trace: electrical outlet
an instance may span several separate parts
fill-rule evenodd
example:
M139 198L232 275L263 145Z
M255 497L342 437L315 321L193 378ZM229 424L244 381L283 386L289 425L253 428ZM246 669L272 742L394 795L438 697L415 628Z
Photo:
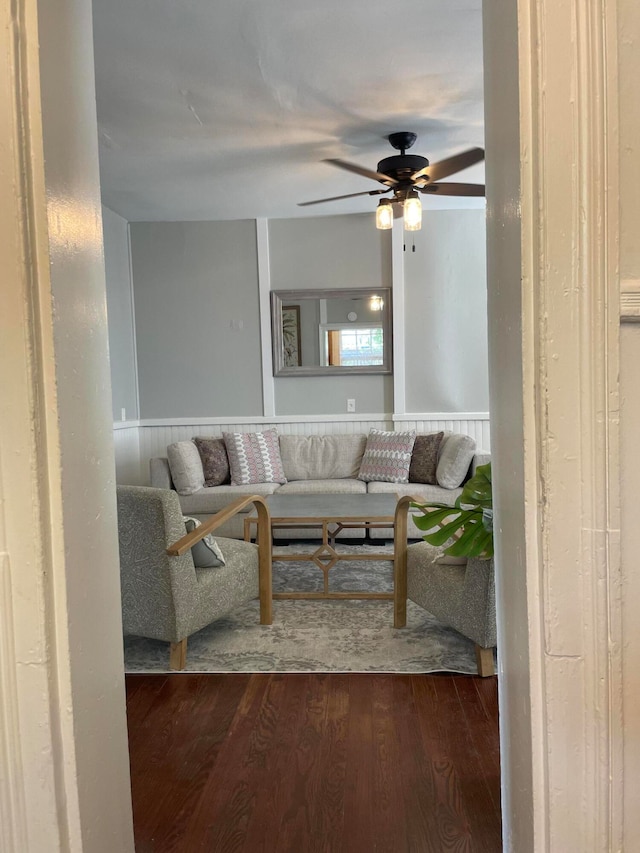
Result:
M126 421L126 410L123 406L123 408L121 408L121 421Z
M355 399L347 399L347 412L350 413L355 413L356 409L356 403Z

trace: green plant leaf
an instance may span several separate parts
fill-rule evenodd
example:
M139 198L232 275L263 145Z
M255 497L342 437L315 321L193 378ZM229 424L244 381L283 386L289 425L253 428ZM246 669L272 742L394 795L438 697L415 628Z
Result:
M467 536L463 541L462 537L444 551L452 556L483 557L493 557L493 543L491 535L479 525L476 525L465 532Z
M436 509L426 512L421 516L413 516L413 520L416 526L422 530L428 530L446 523L448 519L453 516L458 517L461 511L451 507L447 507L444 509Z
M438 546L444 545L451 539L456 540L445 548L445 553L455 556L492 557L494 552L492 524L483 517L483 510L492 509L492 492L491 463L478 466L473 477L468 480L453 506L436 502L412 502L411 507L420 511L421 515L412 515L413 520L418 530L429 531L422 537L429 543Z
M474 523L470 523L466 526L464 531L460 538L449 547L446 552L453 556L479 556L482 552L482 544L485 538L486 531L477 521Z
M464 485L462 494L459 499L462 505L468 504L485 508L492 508L492 489L490 463L478 467L474 476Z
M472 510L462 510L459 515L449 522L441 524L438 530L424 536L425 540L435 545L442 545L451 538L458 535L459 531L472 519L476 511Z

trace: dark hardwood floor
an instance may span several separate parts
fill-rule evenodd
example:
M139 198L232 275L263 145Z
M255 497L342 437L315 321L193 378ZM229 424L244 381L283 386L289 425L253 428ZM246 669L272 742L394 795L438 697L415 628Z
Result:
M406 853L481 851L495 853L501 850L500 826L497 680L458 676L412 676L385 674L175 675L126 677L136 853L215 851L222 853Z

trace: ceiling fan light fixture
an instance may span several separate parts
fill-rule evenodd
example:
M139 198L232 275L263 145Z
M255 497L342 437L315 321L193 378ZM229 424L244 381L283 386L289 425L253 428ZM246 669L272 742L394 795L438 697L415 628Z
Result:
M379 230L388 230L392 228L393 224L393 212L391 202L387 199L380 200L376 209L376 228Z
M417 231L421 229L422 215L422 204L417 192L414 191L407 195L403 207L404 229L407 231Z

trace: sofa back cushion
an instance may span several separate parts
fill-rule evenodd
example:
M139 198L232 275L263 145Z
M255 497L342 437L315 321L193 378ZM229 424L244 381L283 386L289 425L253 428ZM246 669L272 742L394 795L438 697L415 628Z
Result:
M458 488L463 482L470 468L476 448L476 441L468 435L445 432L439 451L436 475L438 485L448 489Z
M172 480L179 495L190 495L197 491L204 486L204 473L201 458L197 448L193 441L181 441L170 444L167 448L167 454Z
M328 434L303 436L291 435L280 435L281 456L285 474L288 480L313 480L357 478L365 448L367 439L365 434Z

